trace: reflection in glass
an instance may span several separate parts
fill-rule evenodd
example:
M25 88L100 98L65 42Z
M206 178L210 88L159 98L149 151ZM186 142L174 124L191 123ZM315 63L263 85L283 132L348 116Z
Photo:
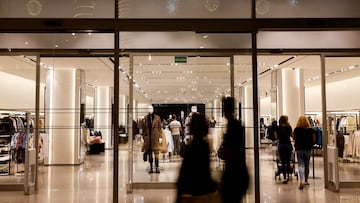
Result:
M259 0L257 1L256 2L256 11L259 15L263 15L269 12L270 8L270 2L267 0Z
M42 5L40 1L36 0L29 0L26 4L26 8L29 15L36 16L40 14L42 10Z
M74 0L75 2L74 9L75 13L74 16L75 18L86 17L92 16L95 9L95 1L93 0Z
M206 0L205 4L205 8L206 7L208 11L213 12L217 10L219 6L220 5L219 0Z

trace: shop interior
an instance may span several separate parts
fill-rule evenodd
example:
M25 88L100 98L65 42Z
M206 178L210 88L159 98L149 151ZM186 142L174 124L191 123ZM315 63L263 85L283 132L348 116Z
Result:
M188 53L179 54L149 53L143 54L135 54L131 57L120 57L120 95L128 95L130 90L129 83L130 73L133 77L134 114L133 119L137 121L147 114L147 106L154 104L156 112L164 106L177 105L185 105L189 113L191 107L197 104L203 113L208 117L213 117L218 121L213 134L212 148L215 153L221 139L222 127L221 107L218 103L222 96L229 95L231 85L230 73L231 57L225 56L192 56ZM357 90L359 82L360 57L344 56L325 58L327 104L329 125L329 143L339 148L339 175L340 181L352 181L357 179L356 174L360 159L357 144L357 138L360 121ZM271 88L271 73L277 70L286 69L302 69L304 74L305 106L305 114L317 121L315 126L322 128L320 73L321 62L319 55L299 54L276 54L267 55L258 55L258 89L260 118L264 118L264 122L266 126L270 125L270 121L278 116L274 110L271 97L275 90ZM25 119L30 124L33 113L33 104L30 100L35 100L36 62L36 57L29 55L0 56L1 78L1 90L1 95L8 95L2 99L1 115L2 127L4 122L8 117ZM40 79L40 114L43 119L48 110L45 106L46 72L51 69L82 69L85 73L86 100L85 105L85 119L92 120L96 114L109 114L109 109L95 109L96 101L95 96L97 87L113 87L113 59L109 57L41 57ZM14 148L11 139L2 136L2 154L1 183L24 183L24 164L21 159L21 153L24 148ZM175 175L168 175L175 172L181 160L170 160L166 153L161 158L162 176L156 179L149 177L146 171L147 163L134 162L134 183L158 182L173 183ZM235 95L239 95L241 88L247 85L251 85L252 64L250 55L233 55L234 79ZM120 146L127 148L129 144L133 144L134 159L142 159L142 154L139 149L141 145L141 133L131 135L135 142L125 142ZM130 103L125 96L120 102L124 106L119 111L119 125L125 126L125 134L129 133L126 103ZM40 164L48 155L46 129L43 125L39 157ZM84 139L80 140L82 159L89 155L87 145L88 140ZM265 136L260 139L263 147L270 147ZM313 152L318 156L322 156L322 150L321 146ZM214 166L218 168L221 164L214 155ZM171 113L180 114L180 112L172 112L175 108L171 108L170 112L161 114L165 117ZM109 133L111 129L92 129ZM31 140L26 147L32 147L35 141ZM178 56L187 61L176 61ZM32 133L30 128L26 128L28 133ZM242 109L252 108L243 105ZM292 126L297 121L291 121ZM28 88L24 89L25 84Z

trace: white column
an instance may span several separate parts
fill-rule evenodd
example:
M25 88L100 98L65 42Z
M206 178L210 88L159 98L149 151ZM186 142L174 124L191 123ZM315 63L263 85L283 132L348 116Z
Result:
M95 105L94 126L94 130L99 131L101 131L103 141L105 142L105 148L109 150L112 146L112 140L111 132L112 122L111 118L112 102L112 88L107 86L99 86L95 88Z
M303 74L303 70L299 69L291 68L293 69L282 69L278 71L277 76L278 94L277 98L278 104L278 111L279 113L278 118L282 115L287 115L289 118L290 125L294 128L298 119L299 115L304 115L305 111L304 87Z
M222 114L221 99L217 99L213 101L213 115L216 121L219 122L221 120Z
M80 100L81 70L71 69L56 69L54 70L48 70L46 80L46 110L45 117L46 119L47 133L49 140L48 157L45 161L45 164L53 165L62 164L68 165L81 164L80 127Z
M119 98L119 125L124 125L126 127L127 112L128 96L124 95L120 95Z
M211 102L207 102L206 104L205 102L205 114L206 118L211 119L212 115L212 109L213 107Z
M253 119L254 121L253 112L253 100L252 85L247 85L243 87L242 88L242 113L243 115L241 116L243 120L244 121L242 121L245 127L246 143L246 147L254 147L254 143L253 126Z
M139 119L138 114L138 109L137 111L138 105L138 101L134 100L133 103L133 119L136 121L138 121L138 117Z

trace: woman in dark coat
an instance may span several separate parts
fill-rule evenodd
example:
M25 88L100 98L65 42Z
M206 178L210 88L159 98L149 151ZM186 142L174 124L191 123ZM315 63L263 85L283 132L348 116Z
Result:
M226 97L222 99L223 105L224 115L227 120L227 128L226 132L223 137L222 146L222 152L219 157L225 161L225 166L223 174L221 178L221 182L220 191L221 195L222 203L240 203L247 191L249 184L249 176L246 164L245 136L245 130L240 121L234 117L235 107L235 99L232 97Z
M208 133L208 123L203 115L197 113L193 113L191 118L190 127L189 125L190 131L193 137L189 145L184 154L184 155L177 183L177 203L178 203L185 197L197 196L201 196L215 192L217 188L217 184L213 180L211 176L210 169L210 150L208 142L206 141L206 137Z
M289 177L288 178L290 167L290 162L292 150L291 137L293 137L292 127L291 126L288 121L288 117L289 116L283 115L279 118L279 124L275 131L275 136L278 141L278 150L281 162L282 170L284 178L283 184L287 184Z

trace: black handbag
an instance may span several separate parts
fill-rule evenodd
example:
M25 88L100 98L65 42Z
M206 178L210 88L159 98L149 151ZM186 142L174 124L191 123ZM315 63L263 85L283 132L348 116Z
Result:
M227 160L229 157L231 152L230 149L229 149L222 144L221 144L217 151L217 154L218 158L222 159L223 160Z
M143 154L143 160L146 161L147 161L148 157L148 152L146 150Z

